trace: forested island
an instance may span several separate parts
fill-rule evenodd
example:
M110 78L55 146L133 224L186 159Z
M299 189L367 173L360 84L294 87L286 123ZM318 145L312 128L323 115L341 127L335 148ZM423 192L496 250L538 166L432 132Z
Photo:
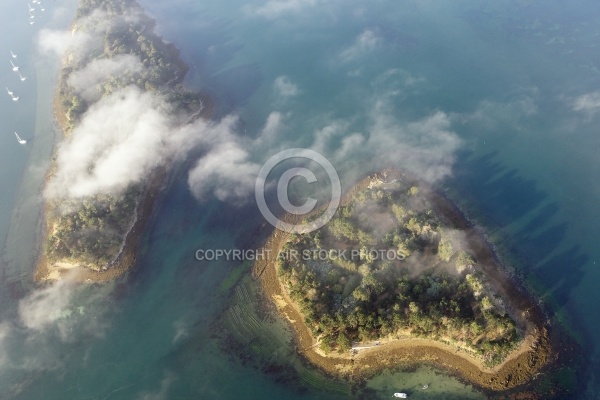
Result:
M154 32L155 23L134 0L79 0L77 14L71 28L74 43L63 57L54 104L56 118L64 136L59 146L73 139L77 132L88 111L105 100L123 93L134 93L138 96L151 95L161 100L157 104L163 114L173 116L173 128L210 115L210 103L203 95L188 90L181 85L188 68L179 57L179 51L174 45L167 43ZM126 270L133 262L138 238L151 211L153 200L164 182L170 160L158 160L145 177L109 190L75 196L55 190L45 199L45 236L37 273L37 279L58 279L64 272L75 268L85 270L86 279L102 280ZM59 167L55 156L46 181L46 192L52 187ZM95 165L87 166L91 174ZM117 174L128 171L113 171Z
M357 371L364 371L377 365L390 367L399 362L429 361L447 367L483 387L502 390L526 383L551 359L551 347L547 334L548 324L533 299L516 287L510 277L502 271L495 255L483 237L448 200L423 183L396 170L389 170L366 177L348 192L334 217L320 229L305 234L292 234L276 231L264 247L278 258L256 263L254 272L261 283L264 293L293 327L300 352L311 361L333 375L352 376ZM285 217L291 222L307 222L319 213L298 221L291 214Z

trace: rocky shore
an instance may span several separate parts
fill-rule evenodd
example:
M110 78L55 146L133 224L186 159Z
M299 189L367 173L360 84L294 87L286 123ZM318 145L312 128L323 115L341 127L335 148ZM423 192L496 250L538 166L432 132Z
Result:
M527 384L546 366L557 359L548 332L550 328L543 312L536 301L508 275L479 229L467 220L451 201L431 188L425 188L427 197L438 214L445 219L445 224L463 230L476 251L475 257L483 270L503 298L508 300L509 312L519 325L523 333L523 338L519 346L500 364L492 368L485 367L482 362L465 351L447 344L430 339L406 336L399 339L382 340L373 346L354 353L324 353L319 349L317 339L311 333L304 321L304 317L281 284L277 274L275 260L258 260L254 266L253 274L261 285L265 299L274 305L280 315L287 320L294 331L297 349L308 361L333 376L356 380L371 376L379 371L401 365L425 362L435 365L486 391L504 391ZM374 179L398 179L404 177L400 172L392 170L374 174L355 185L346 195L362 190ZM290 235L276 229L266 243L265 250L270 250L269 254L278 254ZM297 217L289 215L284 218L289 223L293 223Z

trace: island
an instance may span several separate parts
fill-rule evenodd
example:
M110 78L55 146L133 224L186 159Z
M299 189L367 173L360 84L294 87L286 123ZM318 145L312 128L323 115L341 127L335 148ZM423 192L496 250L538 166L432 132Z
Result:
M169 121L174 130L199 118L210 118L211 104L207 97L183 88L182 83L188 68L180 58L178 49L165 41L154 32L155 21L148 17L135 0L79 0L76 17L72 24L70 34L60 40L69 44L63 58L56 91L54 106L56 120L63 135L46 178L43 237L36 275L36 280L57 280L70 271L78 270L78 279L97 281L109 280L121 274L134 264L137 245L154 205L157 196L167 179L172 160L167 156L146 167L140 178L111 186L109 190L72 194L65 189L76 176L69 176L70 160L60 160L61 147L94 127L84 122L88 113L120 100L118 96L145 100L159 112L173 117ZM82 168L93 177L95 167L94 159ZM110 173L117 175L129 173L126 166ZM110 115L109 109L107 118L128 118L121 115Z
M370 175L348 191L334 217L320 229L304 234L288 233L278 230L268 239L264 249L271 257L256 261L253 272L260 284L263 294L292 327L297 349L303 357L330 375L350 379L404 363L427 362L437 365L481 388L494 391L510 389L530 382L554 357L548 332L549 324L536 300L520 287L504 269L481 231L469 222L452 202L428 185L399 171L391 169ZM286 222L308 222L319 215L318 211L301 219L293 215L284 216Z

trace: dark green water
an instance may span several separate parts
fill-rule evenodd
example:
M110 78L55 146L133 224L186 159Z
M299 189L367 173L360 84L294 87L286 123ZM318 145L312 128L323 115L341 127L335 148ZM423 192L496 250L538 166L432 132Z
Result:
M219 116L235 112L243 120L244 135L257 138L272 112L281 116L276 138L249 155L258 165L282 147L313 147L332 160L346 186L356 178L387 164L409 167L428 177L451 173L439 182L515 261L567 329L575 334L587 351L589 365L581 373L582 398L598 398L600 314L595 307L599 300L600 172L599 102L593 95L600 87L600 6L591 1L501 1L488 4L472 1L411 2L385 1L370 2L322 0L163 2L144 0L143 5L157 19L159 32L178 46L191 68L187 84L209 90L217 100ZM197 248L247 247L268 232L252 202L241 207L209 198L200 202L190 195L183 168L156 210L144 242L138 266L128 277L107 286L82 288L56 287L26 295L19 285L5 283L0 289L3 308L0 329L0 397L19 399L180 399L347 398L338 392L323 392L319 376L286 381L223 349L227 326L218 324L236 301L236 290L224 293L218 288L239 262L201 263L193 258ZM35 210L35 187L24 190L50 155L41 149L36 157L26 158L35 147L19 148L9 134L15 124L23 130L49 131L51 73L43 85L28 81L31 98L35 95L46 119L32 120L33 99L11 113L8 96L2 109L6 135L1 139L3 198L0 225L4 234L26 198ZM413 398L482 398L471 388L425 367L415 371L383 375L368 382L369 396L388 397L395 391L408 390ZM4 268L31 271L34 238L27 230L37 216L23 211L15 224L22 228L9 236ZM10 17L3 30L15 29L15 43L32 62L36 59L33 33ZM54 25L66 27L74 6L69 3ZM280 346L285 355L268 356L300 364ZM423 382L431 383L429 392L415 390ZM12 40L3 39L1 47L14 50ZM14 79L8 61L4 79ZM286 90L278 90L276 82L290 82ZM284 333L274 339L285 341Z

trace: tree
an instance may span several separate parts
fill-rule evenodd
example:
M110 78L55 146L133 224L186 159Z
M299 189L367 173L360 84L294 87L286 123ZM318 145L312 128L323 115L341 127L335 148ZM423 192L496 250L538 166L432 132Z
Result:
M483 311L487 311L493 308L493 304L489 297L486 296L481 299L481 308Z
M331 350L331 345L330 338L327 336L325 336L321 341L320 345L320 349L326 353L329 353Z
M450 241L446 236L442 236L438 245L438 257L442 260L446 262L449 262L451 257L454 253L452 245Z
M410 302L409 304L409 308L410 312L414 314L418 314L420 311L420 309L416 302Z
M371 298L370 297L369 293L361 286L359 286L352 292L352 296L358 301L367 301Z
M345 331L341 331L338 335L336 342L337 342L338 348L340 352L348 351L351 347L351 341Z
M462 250L457 253L455 261L455 265L458 272L461 273L467 268L475 264L475 261L471 255L464 250Z
M408 214L405 208L399 205L393 203L392 207L392 211L398 222L402 223L404 219Z

